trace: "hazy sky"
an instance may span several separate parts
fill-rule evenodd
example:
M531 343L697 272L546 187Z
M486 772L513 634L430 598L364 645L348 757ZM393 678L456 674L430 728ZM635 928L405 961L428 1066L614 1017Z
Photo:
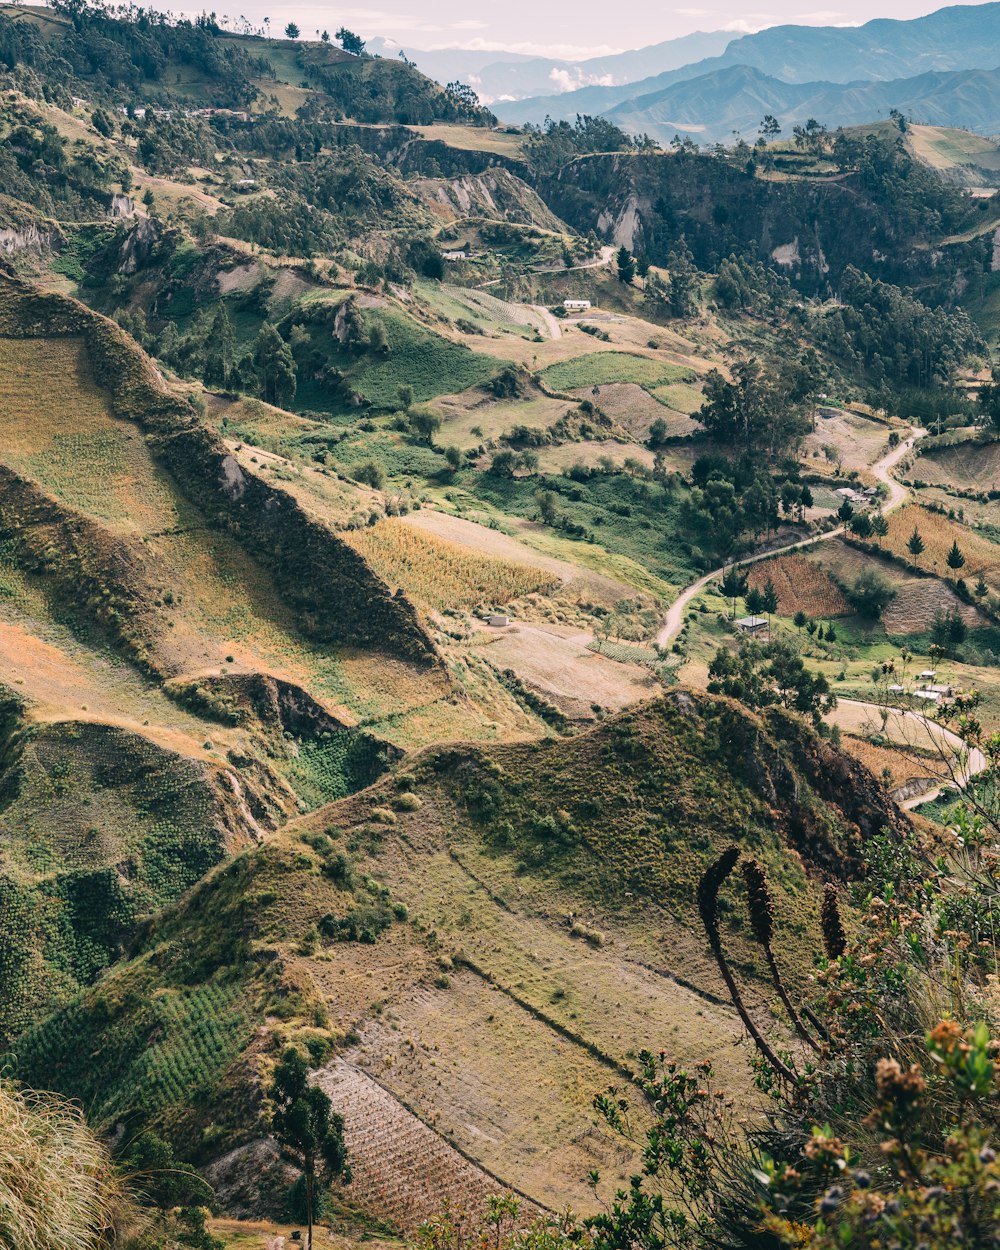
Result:
M347 7L310 0L214 0L217 11L237 16L242 13L255 22L269 15L273 30L293 19L307 38L323 27L333 31L343 23L364 37L383 36L397 41L406 49L453 47L514 50L537 55L575 59L647 45L698 30L725 29L743 33L786 22L814 25L856 25L875 17L912 18L944 7L939 0L879 0L874 8L870 0L840 0L842 8L807 11L791 0L765 0L766 10L747 12L722 0L702 0L707 7L667 7L653 0L633 0L625 4L599 3L595 0L516 0L459 2L455 0L384 0L385 8L366 7L351 0Z

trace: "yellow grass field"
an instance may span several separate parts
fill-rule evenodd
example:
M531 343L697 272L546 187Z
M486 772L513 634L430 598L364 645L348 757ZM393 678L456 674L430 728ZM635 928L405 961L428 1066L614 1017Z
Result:
M881 544L888 550L941 577L976 578L981 572L991 588L1000 589L1000 547L961 524L914 504L908 504L888 516L889 531ZM949 568L946 557L955 541L966 559L965 565L957 572ZM918 556L913 556L906 547L915 527L924 542L924 551Z
M762 561L751 568L748 578L749 586L762 591L768 579L772 581L778 596L778 612L784 616L793 616L801 610L811 619L846 616L851 610L841 590L826 572L804 556L797 554L791 554L772 560Z
M541 569L471 551L455 543L415 529L400 519L389 518L368 529L341 533L391 587L402 589L421 608L440 611L450 608L473 608L481 604L500 606L523 595L551 588L559 580Z
M1000 476L1000 443L982 444L971 441L923 455L916 462L911 472L912 477L937 485L987 491L995 488Z
M932 770L913 755L882 746L876 745L864 739L850 735L844 735L841 743L847 752L867 767L876 777L888 779L889 788L896 788L915 778L933 775Z
M151 462L147 447L137 428L115 420L104 393L94 384L82 339L18 340L0 337L0 458L18 472L35 479L64 503L122 528L168 528L178 522L170 485Z

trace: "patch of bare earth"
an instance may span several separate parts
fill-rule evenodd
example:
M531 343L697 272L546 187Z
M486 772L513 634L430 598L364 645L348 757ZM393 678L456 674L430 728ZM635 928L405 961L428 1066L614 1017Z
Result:
M421 1223L438 1216L447 1200L459 1210L483 1209L490 1194L503 1192L503 1186L461 1155L444 1137L420 1119L374 1079L354 1065L339 1058L318 1073L317 1082L330 1098L335 1111L343 1117L345 1142L352 1167L351 1197L371 1214L412 1235Z
M408 524L482 554L544 570L560 580L563 586L608 606L619 600L635 596L634 588L621 581L540 552L513 537L465 518L425 507L402 518ZM523 522L525 528L530 527L531 522Z
M615 662L587 648L593 636L568 627L518 622L483 635L476 648L498 668L513 670L523 682L540 692L569 716L590 718L594 704L613 710L652 696L658 687L655 679L647 669L639 665Z
M614 421L640 442L645 441L652 423L658 419L666 423L669 436L688 435L700 427L690 416L665 406L636 383L610 383L595 388L583 387L570 392L575 397L595 403Z
M948 587L935 579L913 579L899 587L896 598L883 614L883 623L889 635L905 635L924 632L932 626L937 616L957 612L968 628L983 628L991 623L975 607L963 601Z

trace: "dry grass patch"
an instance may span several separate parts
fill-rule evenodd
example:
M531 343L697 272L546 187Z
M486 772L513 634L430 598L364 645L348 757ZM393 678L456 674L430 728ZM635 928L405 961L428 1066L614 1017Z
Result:
M129 529L167 529L178 523L174 490L163 471L153 462L139 428L114 418L107 396L94 382L83 341L77 338L23 339L0 338L0 458L21 474L33 478L66 504L101 520Z
M689 409L664 397L662 402L636 383L628 382L604 384L596 388L586 387L578 388L571 393L577 398L594 402L618 425L639 441L645 441L651 424L657 419L665 422L670 436L689 434L699 427L687 414ZM659 389L666 391L689 391L698 396L698 401L690 411L696 410L700 406L701 396L692 386L678 385Z
M588 649L593 635L572 627L549 624L541 625L520 621L510 627L481 635L481 652L499 669L510 668L530 687L538 691L570 717L587 719L593 717L593 704L616 710L652 696L659 686L647 668L636 664L618 662Z
M784 616L793 616L801 610L811 619L848 615L851 609L841 590L826 571L802 555L792 554L772 560L760 562L751 568L748 579L750 586L762 591L769 579L773 582L778 598L778 612Z
M980 491L995 490L1000 479L1000 442L985 444L968 442L924 454L916 460L909 476L935 485Z
M564 472L577 463L592 468L596 468L609 461L618 467L623 466L626 460L633 460L648 468L652 468L656 457L649 448L629 443L624 443L608 439L580 443L574 442L543 448L538 452L540 469L543 473Z
M863 738L846 735L842 739L842 746L851 755L862 763L875 775L887 783L890 789L895 789L914 779L935 775L926 763L911 755L875 744Z
M981 573L994 589L1000 588L1000 547L961 524L915 504L908 504L889 515L889 533L881 542L887 549L939 577L976 577ZM949 568L946 557L956 541L967 562L958 572ZM918 556L911 555L906 546L915 528L919 532L924 544L924 551Z
M344 537L391 587L400 589L420 607L438 611L458 608L471 609L483 604L501 605L526 594L552 589L557 580L543 570L504 559L471 552L458 544L418 530L397 518L389 518L368 529L344 533Z
M956 610L968 628L981 628L990 623L971 605L965 603L947 586L933 579L915 579L899 587L896 598L883 614L883 623L888 634L892 636L917 634L929 629L937 616Z
M592 1097L616 1078L617 1073L470 971L452 973L446 987L419 991L395 1000L382 1019L368 1021L361 1027L362 1046L350 1057L442 1136L433 1139L418 1133L410 1144L426 1156L429 1178L440 1178L434 1186L443 1198L454 1178L464 1187L467 1178L456 1173L454 1154L440 1151L446 1140L452 1140L503 1181L513 1184L550 1209L593 1209L594 1202L585 1177L594 1168L602 1173L602 1197L626 1181L638 1158L598 1125ZM379 1117L372 1116L370 1131L394 1164L393 1138L407 1127L389 1105Z
M810 458L815 451L818 457L833 466L839 465L844 469L864 469L876 461L887 441L888 431L886 426L861 414L844 410L831 418L817 418L815 431L807 436L803 443L803 455Z

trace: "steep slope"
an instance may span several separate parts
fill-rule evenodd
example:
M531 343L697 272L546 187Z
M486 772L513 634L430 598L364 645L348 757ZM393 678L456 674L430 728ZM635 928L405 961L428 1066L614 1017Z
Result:
M421 617L331 526L317 496L301 498L270 480L256 457L238 457L162 379L149 360L118 327L65 297L43 295L6 272L0 276L0 686L5 704L0 749L0 889L7 900L0 1034L5 1042L96 978L130 939L139 920L182 894L213 866L298 814L370 784L415 739L544 732L544 722L520 706L490 670L469 677L462 701ZM323 501L356 508L361 494L346 485Z
M418 663L433 661L433 647L406 601L397 598L327 529L313 522L289 496L240 468L223 445L198 423L190 409L163 390L149 361L115 324L60 296L41 296L9 275L0 275L0 329L5 335L27 340L65 336L82 338L95 381L107 385L115 417L94 432L99 456L105 455L103 444L115 436L114 419L132 419L148 437L158 463L166 467L192 504L222 528L238 528L241 543L268 569L280 591L299 615L303 629L319 638L380 645ZM8 476L9 490L26 514L54 511L44 498L45 479L42 494L24 477ZM126 531L109 539L113 545L109 559L134 565L136 576L155 577L142 554L125 555L135 538ZM152 528L176 525L175 505L167 502L145 522ZM304 559L301 569L292 574L283 555L285 544L294 547ZM59 469L40 447L31 450L46 474ZM158 476L157 464L147 464L148 474ZM124 515L133 521L133 513L122 500ZM55 522L72 526L72 517ZM29 439L39 431L26 429Z
M799 288L810 292L835 287L848 264L890 282L936 287L946 276L931 248L940 241L939 221L971 223L987 220L988 203L974 204L916 163L898 162L892 147L886 144L882 174L872 178L850 171L829 178L768 180L732 162L694 152L593 155L579 158L542 184L546 200L577 230L595 229L661 265L682 235L701 269L712 271L731 253L751 254L771 265L780 264ZM978 253L949 255L945 265L981 265L982 247Z
M451 94L402 59L354 56L327 42L266 38L262 30L252 34L225 30L214 15L193 20L133 22L96 6L75 8L71 16L46 9L0 5L0 62L11 69L18 63L59 82L63 93L86 94L88 99L125 104L141 97L148 104L180 103L191 109L265 110L273 97L300 102L295 93L305 82L324 111L364 123L429 123L438 120L488 122L490 115ZM192 124L176 118L179 129Z
M906 823L865 770L780 711L761 722L733 703L679 691L619 716L570 742L424 752L367 791L319 811L213 873L182 902L147 927L128 961L17 1044L20 1071L83 1099L98 1115L157 1125L214 1175L237 1208L253 1209L232 1146L257 1151L259 1082L280 1045L292 1038L308 1047L357 1147L359 1191L373 1212L407 1227L446 1192L438 1185L455 1150L480 1168L480 1185L509 1182L545 1208L592 1205L581 1178L595 1166L605 1175L603 1194L635 1166L594 1123L590 1096L627 1069L640 1045L665 1046L681 1060L727 1056L740 1031L700 937L693 891L702 865L734 837L771 865L777 909L786 919L781 956L797 978L808 968L815 945L820 879L850 876L863 839ZM397 1198L411 1178L414 1133L429 1159L412 1204L403 1212ZM760 964L736 914L727 929L752 982ZM760 982L750 996L760 1011L769 998Z

